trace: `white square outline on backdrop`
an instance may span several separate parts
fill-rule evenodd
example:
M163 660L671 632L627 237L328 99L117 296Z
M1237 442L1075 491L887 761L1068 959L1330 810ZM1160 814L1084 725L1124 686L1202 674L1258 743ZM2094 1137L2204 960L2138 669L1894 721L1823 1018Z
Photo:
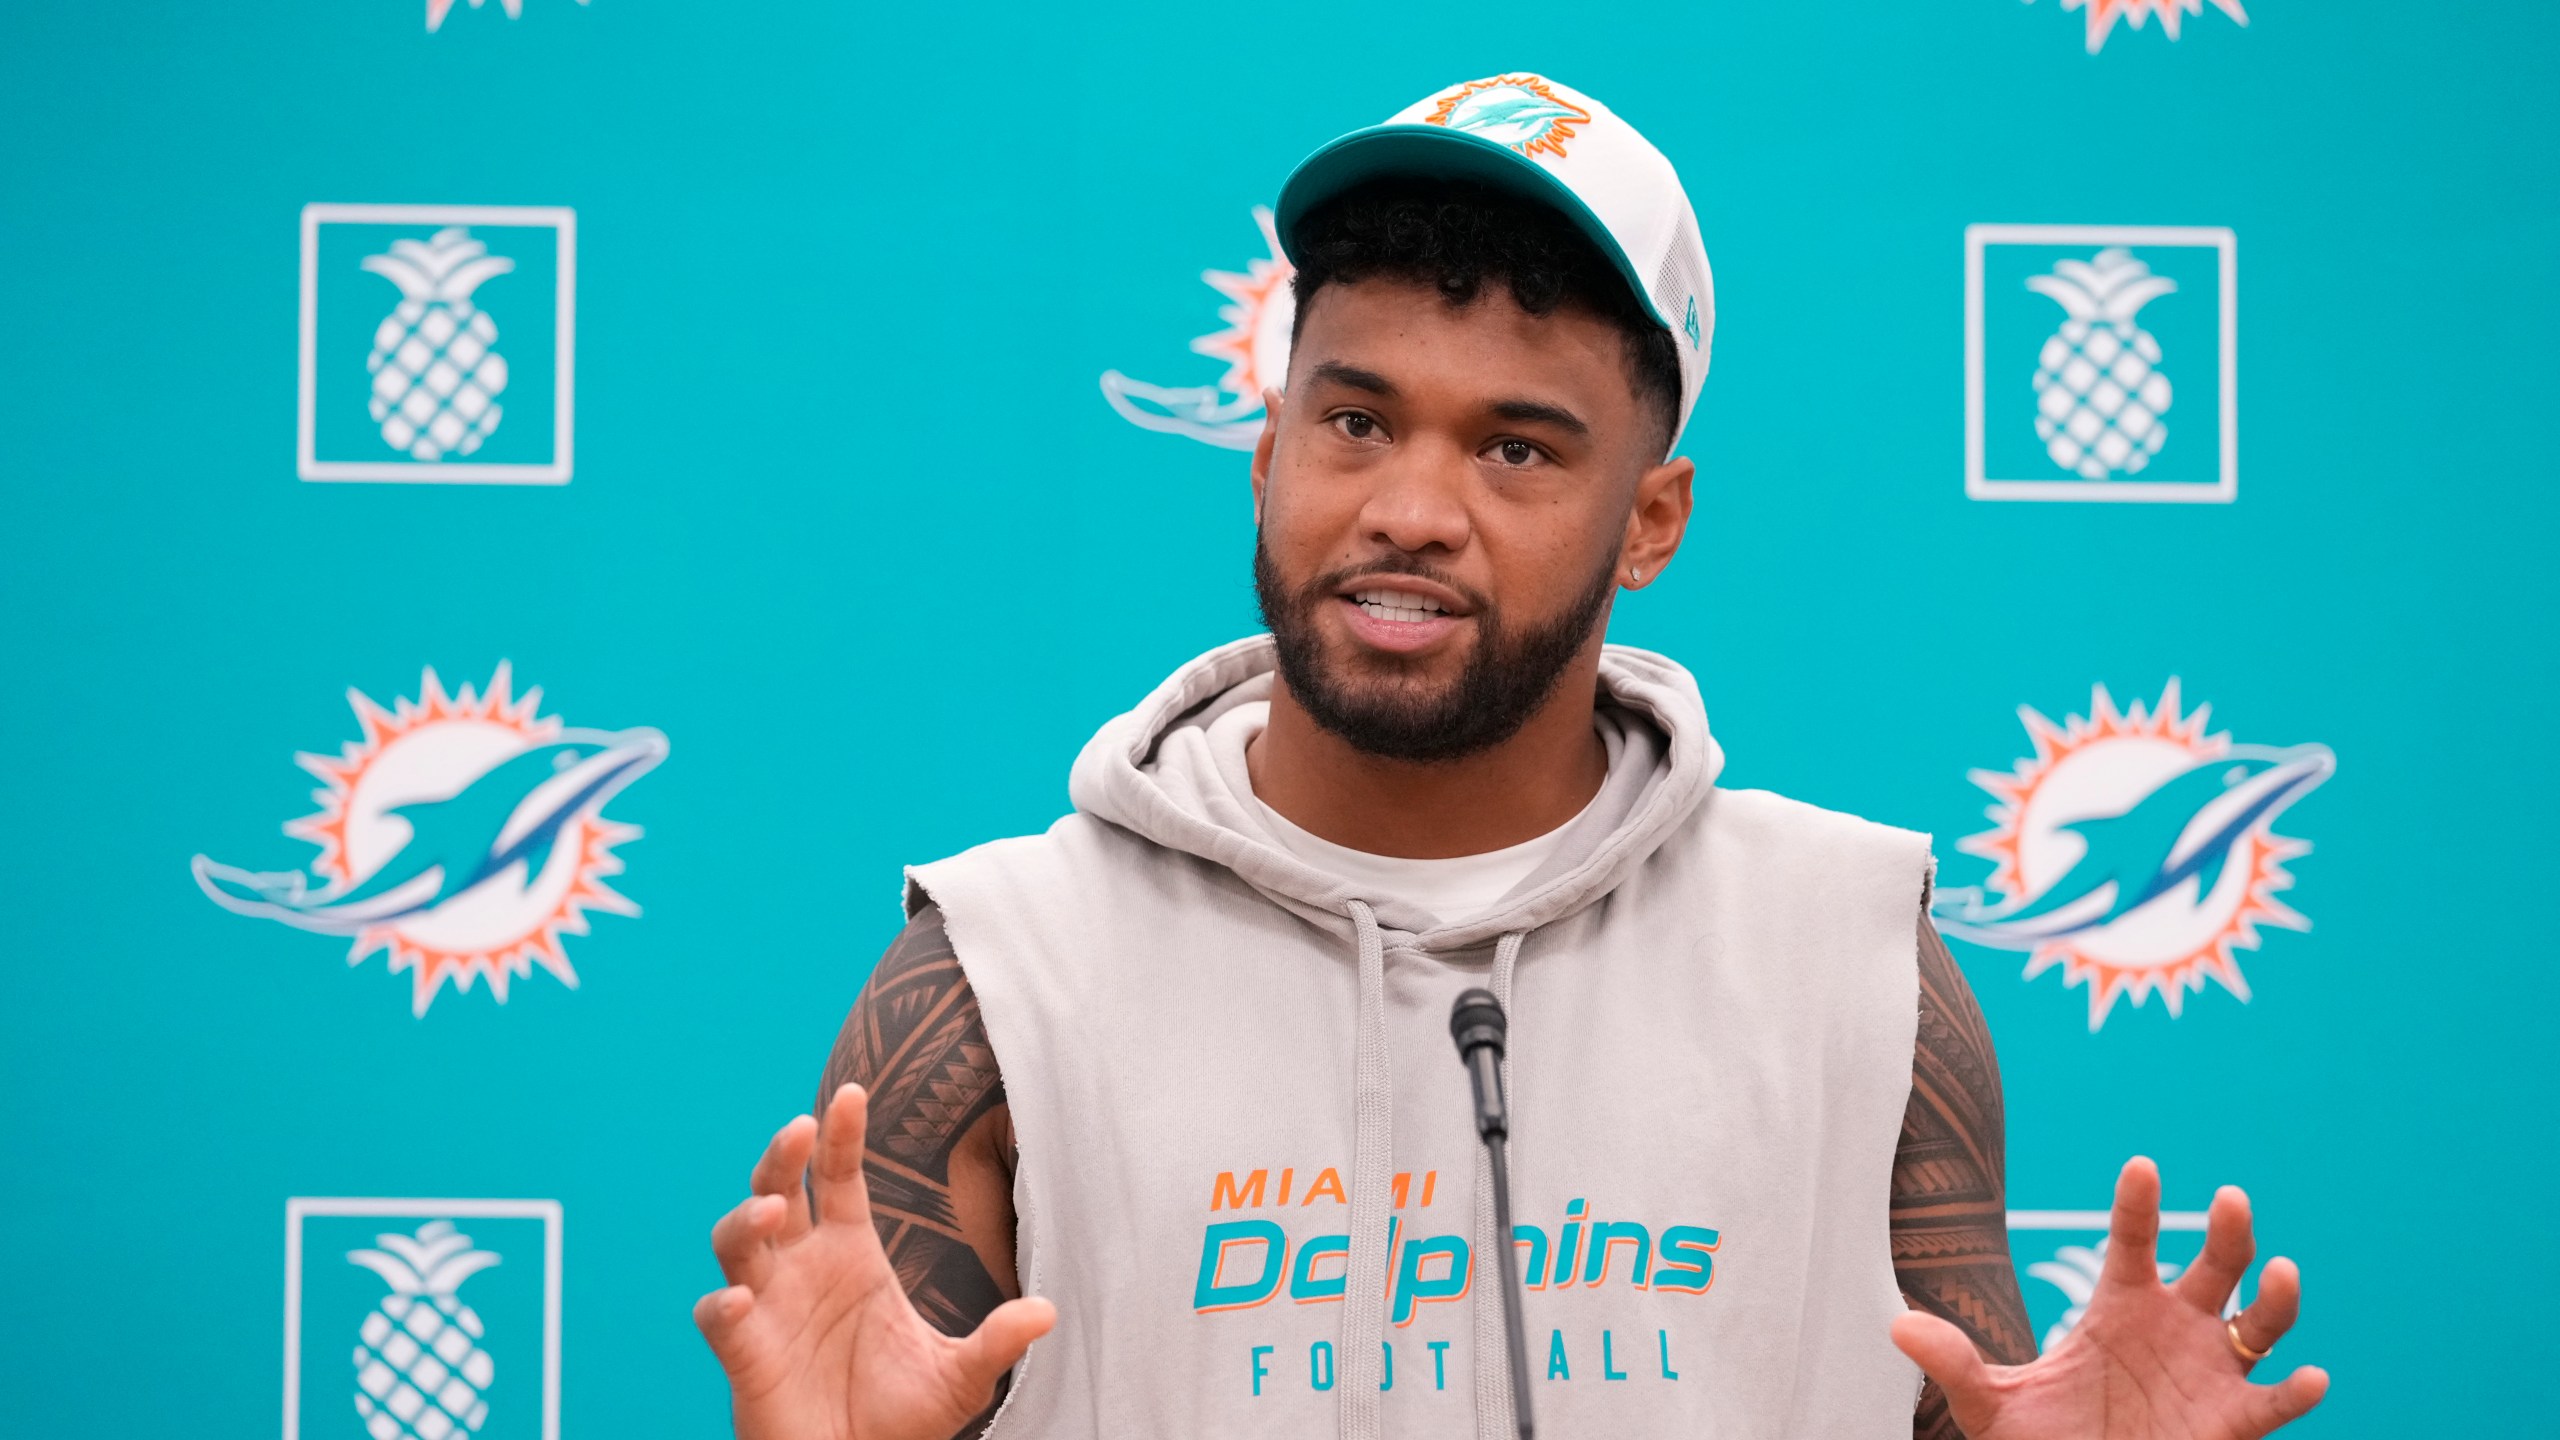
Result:
M2233 503L2237 493L2237 272L2235 231L2227 227L2107 226L1976 224L1965 231L1966 491L1968 498L1984 500L2203 503ZM1985 456L1984 309L1983 255L1989 244L2212 247L2217 251L2219 284L2220 432L2219 481L2211 486L2183 482L2003 480L1987 477Z
M297 472L303 481L385 481L415 483L567 483L572 471L574 338L575 326L575 212L567 207L385 205L310 203L301 211ZM475 463L467 461L426 463L318 461L315 440L316 380L317 239L319 226L330 223L353 224L547 226L554 230L557 259L555 348L554 459L545 465Z
M299 1440L302 1221L308 1217L362 1216L539 1219L544 1223L544 1363L542 1440L557 1440L559 1427L563 1240L563 1211L557 1200L408 1199L324 1197L289 1197L286 1206L286 1276L284 1348L283 1440Z

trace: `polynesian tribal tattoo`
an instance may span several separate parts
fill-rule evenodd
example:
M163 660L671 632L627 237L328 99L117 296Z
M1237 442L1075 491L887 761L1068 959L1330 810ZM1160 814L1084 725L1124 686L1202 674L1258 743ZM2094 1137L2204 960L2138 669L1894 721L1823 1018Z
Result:
M1892 1176L1890 1234L1897 1281L1910 1305L1960 1326L1990 1363L2015 1365L2033 1360L2038 1352L2011 1260L2006 1222L2004 1119L1998 1068L1984 1018L1953 957L1924 915L1918 926L1919 1017L1912 1086ZM1916 1440L1963 1440L1942 1392L1932 1381L1923 1388L1913 1426Z
M1015 1145L1005 1093L977 1001L959 965L938 907L928 906L918 912L878 964L838 1036L819 1091L819 1109L845 1082L863 1085L869 1099L864 1167L873 1217L890 1264L920 1315L945 1334L966 1335L1018 1288L1009 1254L990 1259L971 1243L953 1193L954 1163L986 1165L1010 1201ZM963 1435L978 1435L993 1416L993 1404ZM994 1403L1001 1405L1007 1382L999 1381ZM1010 1225L995 1243L1010 1248Z
M914 917L874 971L839 1036L820 1089L820 1104L844 1082L861 1083L871 1096L864 1162L874 1218L892 1265L920 1313L944 1333L967 1334L1016 1289L1009 1256L990 1261L968 1239L952 1197L954 1159L994 1163L1009 1194L1016 1153L1004 1088L977 1004L936 908L928 906ZM1944 943L1923 917L1918 926L1919 1016L1911 1092L1891 1180L1890 1242L1898 1283L1910 1304L1958 1324L1993 1363L2018 1364L2035 1358L2036 1345L2010 1260L2005 1217L2003 1115L1996 1060L1980 1010ZM1913 1426L1916 1440L1963 1440L1934 1382L1922 1390Z

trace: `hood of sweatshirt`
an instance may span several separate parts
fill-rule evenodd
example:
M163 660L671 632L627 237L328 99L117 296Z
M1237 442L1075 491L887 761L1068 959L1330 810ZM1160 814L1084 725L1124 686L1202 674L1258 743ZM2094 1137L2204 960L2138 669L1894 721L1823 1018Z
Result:
M1605 646L1598 675L1597 718L1612 759L1602 791L1560 838L1552 858L1487 912L1446 924L1395 896L1365 894L1284 849L1252 811L1239 727L1217 723L1241 707L1268 703L1275 682L1276 654L1272 638L1263 634L1222 646L1181 667L1131 711L1106 723L1081 751L1070 776L1070 796L1077 809L1165 847L1219 864L1266 897L1316 923L1339 926L1364 908L1412 949L1443 953L1534 930L1596 903L1648 857L1710 793L1723 762L1695 682L1686 669L1659 654L1620 645Z

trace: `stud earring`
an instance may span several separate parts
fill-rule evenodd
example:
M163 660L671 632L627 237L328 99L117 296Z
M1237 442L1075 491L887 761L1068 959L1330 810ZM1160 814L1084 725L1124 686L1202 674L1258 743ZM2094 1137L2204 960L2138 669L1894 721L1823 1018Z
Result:
M1628 571L1631 583L1641 583L1642 573L1641 567L1631 566Z

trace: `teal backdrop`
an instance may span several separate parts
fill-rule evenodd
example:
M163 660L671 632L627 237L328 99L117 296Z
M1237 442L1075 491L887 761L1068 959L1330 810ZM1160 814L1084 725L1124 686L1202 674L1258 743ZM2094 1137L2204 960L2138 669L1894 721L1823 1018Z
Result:
M366 1315L451 1300L484 1329L486 1436L540 1435L546 1374L566 1436L701 1435L723 1426L726 1392L687 1315L716 1278L705 1239L770 1130L809 1101L834 1031L899 920L899 867L1053 819L1076 747L1181 660L1253 627L1245 456L1251 406L1193 341L1257 318L1200 277L1269 259L1253 213L1306 149L1452 82L1530 66L1610 102L1683 167L1720 283L1714 370L1684 445L1700 472L1688 547L1612 626L1697 672L1737 783L1935 833L1949 906L1995 878L1982 784L2038 754L2021 718L2212 706L2206 727L2081 726L2075 814L2044 810L2006 894L2054 886L2059 824L2131 805L2170 764L2288 746L2297 779L2234 852L2257 936L2101 933L2067 957L1958 940L2003 1059L2018 1258L2040 1329L2067 1318L2071 1248L2127 1154L2158 1156L2173 1210L2247 1185L2269 1250L2302 1261L2307 1308L2281 1355L2337 1377L2305 1435L2548 1434L2537 1360L2555 1268L2537 1216L2553 1193L2554 563L2558 10L2525 0L2198 3L2107 30L2061 0L1331 6L738 4L293 0L288 3L0 6L0 474L0 873L9 877L0 1026L0 1217L13 1255L0 1375L12 1435L365 1434L349 1352ZM304 909L329 875L384 863L382 816L280 829L375 781L442 799L556 718L583 735L554 850L516 857L576 890L367 941ZM2036 377L2070 309L2024 284L2109 238L2176 291L2084 321L2063 355L2153 347L2174 393L2154 471L2076 481L2033 428L2039 410L2127 432L2132 386ZM398 317L404 291L368 259L459 225L497 272ZM420 460L363 407L504 405L485 447ZM2060 498L1972 498L1967 257L1979 249L1985 474ZM443 338L404 361L403 336L464 333L491 317L505 378ZM2084 493L2144 480L2230 495L2117 504ZM442 1224L491 1261L456 1283ZM391 470L388 479L302 479L333 462ZM2080 228L2005 249L1996 226ZM387 1233L412 1260L349 1263ZM299 446L305 368L323 423Z

